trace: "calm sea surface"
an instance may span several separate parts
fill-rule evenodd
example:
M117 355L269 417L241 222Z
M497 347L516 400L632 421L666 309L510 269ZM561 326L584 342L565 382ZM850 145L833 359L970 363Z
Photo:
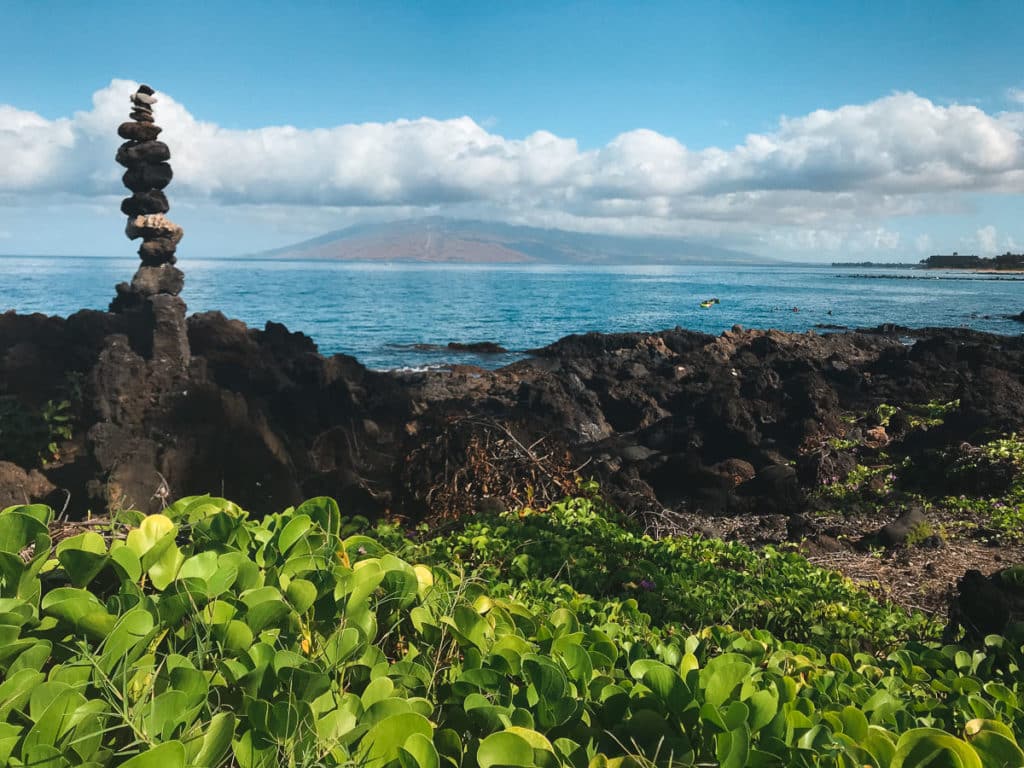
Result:
M822 323L862 328L888 322L911 326L963 326L1004 334L1021 334L1024 325L1003 317L1024 311L1024 280L892 269L834 268L820 266L726 267L662 267L465 266L408 264L367 264L283 261L185 260L179 265L187 272L184 296L191 312L218 309L255 327L271 319L311 335L325 354L345 351L373 368L384 369L468 362L494 367L518 358L518 353L483 358L442 349L449 342L494 341L515 352L547 344L567 334L589 331L650 331L678 326L717 334L737 323L749 327L803 331ZM135 258L45 258L0 256L0 310L66 315L80 308L106 308L116 282L130 279L138 263ZM716 296L721 303L703 310L699 301ZM416 349L413 345L436 345L441 348Z

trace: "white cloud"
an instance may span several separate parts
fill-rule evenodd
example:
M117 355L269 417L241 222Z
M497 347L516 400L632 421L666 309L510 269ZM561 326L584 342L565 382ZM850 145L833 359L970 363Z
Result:
M321 210L340 222L383 216L392 211L447 213L593 231L721 237L739 243L775 240L808 250L850 248L892 250L900 246L899 234L884 226L892 217L931 212L964 192L1024 193L1024 111L990 115L974 106L940 105L911 93L896 93L873 102L783 119L771 133L751 134L739 147L690 149L672 137L643 129L623 133L601 148L582 149L575 140L540 130L521 139L508 139L469 118L400 120L304 130L284 125L237 131L199 120L167 94L159 94L157 118L172 149L175 178L168 192L174 205L220 206L250 212ZM0 206L71 195L87 199L122 194L118 170L112 159L118 143L115 126L127 117L132 82L117 80L94 94L92 109L53 121L9 105L0 105L0 154L7 162L0 174Z
M1011 87L1007 89L1006 95L1008 100L1020 104L1024 104L1024 88Z
M981 251L987 254L995 253L998 249L997 240L997 228L992 225L988 225L977 230L976 237L978 245Z
M848 227L843 229L807 227L786 229L772 232L766 237L761 238L761 242L770 246L772 250L825 252L855 254L869 254L881 252L892 252L899 248L901 240L901 234L883 227L867 228Z

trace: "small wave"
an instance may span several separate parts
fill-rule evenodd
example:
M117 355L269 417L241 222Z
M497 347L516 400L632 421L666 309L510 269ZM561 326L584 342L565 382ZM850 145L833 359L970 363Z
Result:
M393 367L374 367L370 369L377 372L398 373L422 373L442 371L449 369L451 364L443 363L438 364L416 365L408 365Z

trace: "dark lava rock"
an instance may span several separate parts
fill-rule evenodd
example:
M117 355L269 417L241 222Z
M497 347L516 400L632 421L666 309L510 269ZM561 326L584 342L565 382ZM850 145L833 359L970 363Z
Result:
M447 345L447 350L467 352L483 355L500 354L508 353L506 349L500 345L493 342L486 341L482 342L474 342L470 343L450 342Z
M740 496L756 497L761 505L759 511L763 513L776 512L792 513L797 511L803 507L803 497L798 481L796 469L788 464L773 464L765 467L752 479L740 485L737 490Z
M853 454L847 451L839 451L829 448L822 449L800 456L797 461L797 470L801 483L807 486L816 487L844 482L857 464L857 459Z
M159 266L165 264L174 264L176 261L175 257L176 245L173 241L166 239L158 239L143 242L138 251L140 258L145 266Z
M907 436L912 429L912 423L905 411L901 410L892 415L886 428L887 437L892 440L901 440Z
M641 462L646 461L657 454L657 452L645 446L639 445L630 445L622 448L619 453L624 460L628 462Z
M1015 371L1005 363L995 363L995 358L1005 352L1000 347L984 350L974 347L972 352L978 359L965 362L964 367L974 372L970 386L964 386L960 396L960 407L946 418L947 427L956 430L962 439L980 442L989 428L995 424L1001 432L1012 432L1024 428L1024 384L1020 370Z
M164 162L170 159L171 155L168 145L163 142L153 140L140 142L130 141L120 146L115 158L116 162L129 169L148 164L156 164Z
M185 301L176 296L161 293L150 297L154 327L152 357L159 365L167 367L174 371L182 371L188 368L191 356L185 319L186 311Z
M1016 315L1010 315L1006 318L1013 320L1024 323L1024 310L1022 312Z
M154 95L155 93L154 89L146 84L140 84L137 89L137 92L147 95Z
M817 536L819 532L818 527L811 519L804 515L800 514L794 514L789 516L787 523L787 538L789 541L798 542L806 538Z
M507 506L505 502L500 499L492 497L483 497L477 503L474 511L478 514L492 516L501 514L507 511Z
M989 634L1006 635L1012 624L1024 621L1024 566L1017 565L997 572L987 577L977 570L968 570L958 582L957 593L950 606L950 623L947 634L955 637L957 627L962 627L968 640L980 642Z
M158 267L143 266L138 269L131 282L131 290L143 296L150 296L162 293L178 295L184 287L184 272L171 265L165 264Z
M121 204L121 210L125 215L130 216L165 213L169 210L169 203L163 190L150 189L141 192L137 192L130 197L124 199Z
M1016 479L1019 470L1010 458L998 458L987 455L983 450L965 441L951 447L935 448L929 447L919 452L917 458L904 474L906 486L915 491L938 497L964 495L986 498L998 498L1008 492Z
M129 117L133 120L143 123L153 123L153 115L152 111L135 108L130 112Z
M167 186L173 178L173 172L171 167L167 162L154 163L131 168L122 176L123 185L135 193L148 191L152 189L160 190Z
M27 471L14 463L0 460L0 510L13 506L48 501L57 489L53 483L37 470Z
M894 521L885 525L876 532L863 537L858 543L859 548L866 549L872 546L881 546L889 549L906 546L911 535L922 532L928 524L926 515L920 506L914 505L906 510ZM935 535L930 533L916 543L920 546L941 546L941 540Z
M141 123L133 121L129 121L119 125L118 130L118 135L126 140L142 142L152 141L156 139L163 129L159 126L152 123Z
M714 465L713 470L727 478L732 484L737 486L755 477L756 472L753 466L750 462L736 458L729 458Z
M120 314L139 309L144 305L144 297L139 293L135 291L129 283L122 282L115 285L115 297L111 302L109 306L109 312Z

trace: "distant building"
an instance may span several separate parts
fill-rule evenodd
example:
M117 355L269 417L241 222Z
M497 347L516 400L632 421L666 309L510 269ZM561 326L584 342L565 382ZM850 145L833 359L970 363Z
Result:
M933 255L922 261L922 264L927 268L944 268L948 269L979 268L982 266L982 260L976 255L961 255L955 252L951 255Z
M976 255L961 255L956 252L950 255L932 255L920 262L923 267L931 269L983 269L1006 270L1024 269L1024 254L1015 254L1008 252L1004 254L990 258L983 258Z
M1014 254L1009 251L1002 255L996 256L994 260L996 264L996 269L1024 269L1024 254Z

